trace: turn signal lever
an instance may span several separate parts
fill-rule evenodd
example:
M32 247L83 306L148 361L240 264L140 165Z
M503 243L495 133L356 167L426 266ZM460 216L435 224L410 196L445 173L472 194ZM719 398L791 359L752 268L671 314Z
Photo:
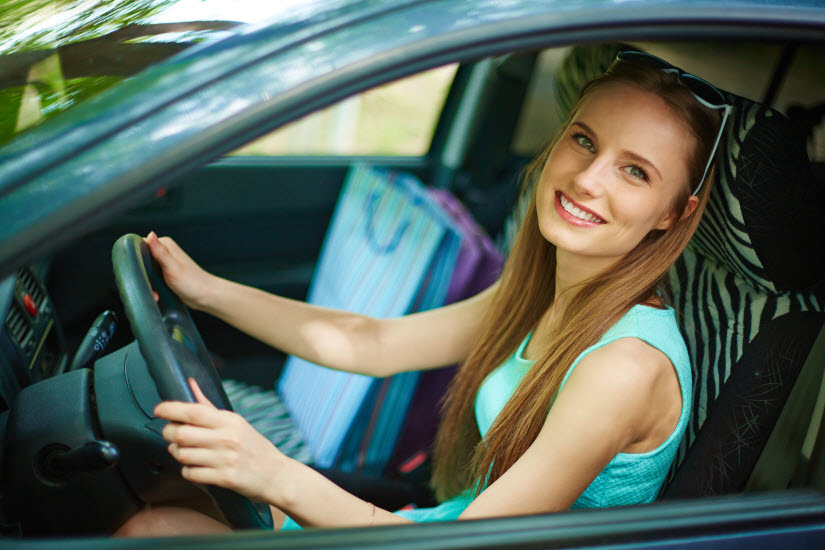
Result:
M100 315L96 319L82 341L70 366L69 371L85 368L93 366L95 361L102 355L111 338L114 333L117 323L117 316L112 310L106 310Z
M69 450L64 446L49 446L41 451L40 473L53 482L60 482L77 473L98 471L107 469L117 464L119 457L119 452L116 446L106 441L91 441L82 446Z

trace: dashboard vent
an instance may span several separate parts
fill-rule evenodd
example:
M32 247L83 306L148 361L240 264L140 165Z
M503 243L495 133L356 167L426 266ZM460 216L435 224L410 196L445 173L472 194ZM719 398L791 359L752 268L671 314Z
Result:
M28 293L32 298L36 306L39 308L43 305L45 294L32 274L27 270L21 270L18 276L18 284L20 284L26 293Z
M31 335L33 331L23 311L17 303L12 303L9 313L6 319L6 325L13 340L23 349L26 342Z

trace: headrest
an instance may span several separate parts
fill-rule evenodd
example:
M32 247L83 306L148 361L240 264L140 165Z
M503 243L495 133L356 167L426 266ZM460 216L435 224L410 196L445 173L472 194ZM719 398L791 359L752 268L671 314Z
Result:
M758 288L773 292L805 290L822 280L825 275L825 260L820 252L825 241L825 225L804 143L794 130L789 120L779 112L744 98L728 94L734 108L717 159L717 174L705 214L691 245L700 253L719 262Z
M754 101L727 93L734 108L717 155L717 173L706 211L690 246L706 257L715 260L756 287L768 292L798 291L807 289L825 279L825 257L820 252L825 240L825 217L816 196L813 178L804 143L785 116ZM578 97L578 90L587 80L601 74L612 62L622 45L573 47L557 72L555 91L559 109L567 114Z

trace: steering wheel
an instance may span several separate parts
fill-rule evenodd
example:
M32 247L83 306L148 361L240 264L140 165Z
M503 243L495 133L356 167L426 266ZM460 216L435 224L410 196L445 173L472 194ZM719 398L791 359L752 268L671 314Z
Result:
M196 402L187 378L194 378L210 401L218 408L228 410L232 409L210 356L186 306L168 287L144 240L136 234L127 234L118 239L112 249L112 259L116 284L134 335L162 400ZM233 528L243 529L268 527L249 500L230 490L214 486L203 486ZM160 297L156 302L152 292L153 288Z

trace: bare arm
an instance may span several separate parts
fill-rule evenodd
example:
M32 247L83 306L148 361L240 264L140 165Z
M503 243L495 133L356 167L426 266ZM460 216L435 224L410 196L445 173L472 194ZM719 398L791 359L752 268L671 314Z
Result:
M315 363L340 370L382 377L405 371L440 367L463 360L468 355L480 329L480 319L491 295L490 290L458 304L394 319L378 319L279 297L260 290L219 279L213 287L205 311L218 317L250 335L272 346Z
M654 449L665 440L676 426L681 399L673 366L663 353L636 339L622 339L607 345L589 354L579 363L555 401L536 440L514 465L475 499L461 515L461 519L545 513L568 509L618 452L642 452Z
M302 526L342 527L347 526L410 523L410 521L378 508L348 493L311 468L284 455L237 414L216 408L208 401L194 381L189 380L198 403L164 402L155 408L156 416L172 421L163 429L163 437L170 442L169 451L183 465L182 476L192 482L222 486L240 493L254 501L266 502L287 513ZM284 520L272 514L277 526Z
M656 427L667 411L649 404L661 401L653 398L675 375L667 359L656 350L642 352L641 357L617 357L609 352L608 345L582 360L554 404L537 439L524 455L469 506L459 519L466 519L542 513L567 509L617 453L641 441L654 446L659 443ZM283 455L236 414L213 408L197 389L193 388L200 404L165 402L154 409L157 416L173 421L164 429L163 436L171 442L170 451L184 465L183 476L193 482L219 485L236 491L254 500L266 501L285 512L303 526L349 526L408 523L406 519L376 508L374 517L372 505L346 492L310 468Z
M442 308L394 319L377 319L348 312L330 309L280 297L214 276L201 269L169 238L159 239L152 233L146 238L152 253L161 265L166 281L188 306L212 314L252 336L287 353L335 369L382 377L405 371L440 367L464 360L478 339L482 319L494 294L492 288L468 300Z

